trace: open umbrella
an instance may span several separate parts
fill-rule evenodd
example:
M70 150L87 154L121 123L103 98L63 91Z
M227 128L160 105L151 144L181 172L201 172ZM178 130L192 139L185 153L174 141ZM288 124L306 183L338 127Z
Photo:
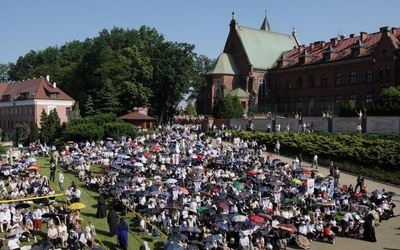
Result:
M40 170L40 166L36 164L33 164L27 168L30 170L34 170L39 171Z
M174 228L173 232L178 233L183 232L196 233L200 234L202 232L199 228L195 227L181 227L183 226Z
M189 194L189 193L188 189L184 188L185 187L180 187L180 191L184 194Z
M236 215L230 220L233 222L243 222L248 220L248 217L243 215Z
M13 230L5 236L7 237L7 238L15 236L19 234L21 234L27 231L20 229L15 229L17 230Z
M261 223L265 222L264 218L260 216L256 215L250 215L249 218L249 220L253 221L257 223Z
M44 213L43 215L42 213L42 218L55 218L58 216L54 213Z
M179 181L173 178L170 178L166 180L165 183L168 184L174 184L178 182Z
M220 214L215 214L210 217L209 220L216 223L216 222L220 222L229 221L229 216L227 214L223 214L219 213Z
M107 173L108 176L112 177L116 177L120 174L119 173L115 171L111 171Z
M294 178L293 180L292 178L292 183L297 185L301 185L302 183L303 182L299 179Z
M165 244L164 249L165 250L184 250L184 248L182 246L177 243L173 242L169 242Z
M46 250L53 249L53 245L50 241L44 240L40 240L42 241L39 241L33 244L30 249L33 250Z
M19 209L28 208L31 206L29 203L20 203L16 205L15 204L15 209Z
M179 242L179 241L183 242L188 240L188 237L186 235L179 233L172 233L168 238L167 240L170 242Z
M240 182L235 182L234 184L233 182L233 187L237 189L237 190L241 190L244 189L244 183Z
M294 233L297 233L298 231L298 230L294 224L279 224L277 225L280 229Z
M86 205L82 203L73 203L67 208L70 210L78 210L82 209L86 207Z

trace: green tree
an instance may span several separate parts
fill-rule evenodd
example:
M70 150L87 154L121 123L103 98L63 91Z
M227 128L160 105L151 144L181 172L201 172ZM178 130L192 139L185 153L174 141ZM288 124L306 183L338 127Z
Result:
M216 97L214 108L213 110L214 118L225 119L239 118L243 117L244 111L244 110L239 98L236 96L232 96L229 94L222 98L220 97ZM217 93L216 92L216 96L221 94Z
M35 122L34 122L32 127L30 131L31 132L30 137L30 141L33 142L37 141L40 137L38 124Z
M118 100L117 94L111 82L112 81L108 79L105 83L103 88L98 91L99 95L97 97L97 103L98 109L97 107L97 112L102 113L112 113L119 114L121 108L120 104Z
M356 112L358 108L357 107L355 103L356 102L349 100L351 101L346 102L342 102L340 103L340 107L339 116L344 117L352 117L357 116Z
M24 144L26 145L28 141L30 131L28 125L25 123L18 123L14 128L12 133L12 137L15 144L17 145L20 143L24 145Z
M40 137L43 142L51 144L52 143L61 136L61 121L59 117L56 109L51 110L48 116L44 109L43 108L41 115L40 123L41 127L40 132Z
M196 110L195 107L192 102L188 102L186 106L185 111L184 113L189 116L197 116Z
M400 115L400 87L389 87L383 89L375 103L377 111L381 115Z
M0 63L0 82L4 82L5 83L9 81L9 73L10 65L8 64L4 64Z
M214 97L213 110L213 117L218 119L219 118L223 118L224 114L223 113L225 108L224 105L224 99L222 89L219 87L217 87L215 91Z
M88 116L94 115L95 113L93 100L91 95L88 95L85 105L85 115Z

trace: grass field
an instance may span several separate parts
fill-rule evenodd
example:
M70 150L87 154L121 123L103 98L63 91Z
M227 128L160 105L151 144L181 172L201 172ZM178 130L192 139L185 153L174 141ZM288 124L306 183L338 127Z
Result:
M112 237L109 233L107 219L105 218L98 218L96 217L98 193L87 189L84 182L79 179L76 173L69 172L60 165L56 169L63 171L65 179L64 184L64 188L68 187L73 180L81 190L81 197L80 201L86 205L86 208L81 210L81 216L84 220L83 227L90 221L95 225L97 234L96 238L99 245L107 249L118 249L116 236ZM140 245L145 241L147 241L151 249L158 250L163 249L165 238L155 238L151 236L140 234L138 227L139 222L137 218L133 213L128 211L125 217L130 226L129 243L128 242L129 249L139 249ZM42 167L40 171L42 175L50 176L49 162L49 158L39 158L37 163ZM63 198L57 199L58 205L65 204L65 196L59 196ZM94 166L91 170L95 173L101 171L100 166ZM56 181L51 184L57 191L58 190L57 176ZM107 213L111 205L111 201L107 200ZM39 236L45 237L45 233L43 233Z

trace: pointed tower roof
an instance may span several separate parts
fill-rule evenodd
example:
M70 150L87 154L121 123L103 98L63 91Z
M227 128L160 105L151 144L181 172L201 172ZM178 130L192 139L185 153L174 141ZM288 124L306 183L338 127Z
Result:
M272 31L269 21L267 17L267 14L265 14L265 17L263 21L262 25L260 29L263 30L268 31Z

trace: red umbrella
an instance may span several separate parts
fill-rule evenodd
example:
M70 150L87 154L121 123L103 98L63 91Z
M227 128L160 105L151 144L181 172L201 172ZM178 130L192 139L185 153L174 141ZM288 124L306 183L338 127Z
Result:
M264 218L258 215L250 215L249 218L250 220L257 223L261 223L265 222Z
M253 170L250 170L250 172L249 170L247 174L254 177L255 176L257 175L257 172Z
M39 171L40 170L40 166L36 164L33 164L29 166L28 169L30 170L34 170Z
M278 228L294 233L298 232L298 231L295 225L293 224L278 224Z
M227 211L231 210L230 209L229 205L227 203L223 202L218 202L217 205L220 209Z
M189 194L189 191L185 188L184 187L180 187L180 191L184 194Z

